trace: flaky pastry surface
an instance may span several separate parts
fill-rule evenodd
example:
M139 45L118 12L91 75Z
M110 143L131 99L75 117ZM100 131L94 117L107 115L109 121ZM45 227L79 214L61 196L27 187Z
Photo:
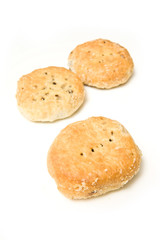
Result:
M83 103L85 94L83 85L79 78L71 71L61 67L48 67L46 68L38 69L26 75L22 76L18 82L17 87L17 95L16 93L17 103L20 111L28 120L34 121L51 122L55 120L67 117L73 114L80 106Z
M68 64L70 69L77 74L84 84L95 87L107 89L115 87L119 85L123 84L128 81L131 76L133 72L133 68L134 66L133 61L128 51L123 47L116 43L103 39L97 39L92 41L86 42L77 46L70 54L68 58Z
M128 131L119 122L102 117L91 117L86 120L73 123L64 128L56 138L50 148L48 153L47 164L49 173L56 181L58 188L66 197L73 199L83 199L98 196L121 187L129 181L139 170L141 159L141 153Z

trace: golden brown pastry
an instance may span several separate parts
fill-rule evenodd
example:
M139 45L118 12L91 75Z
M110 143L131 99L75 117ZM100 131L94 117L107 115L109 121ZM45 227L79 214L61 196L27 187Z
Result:
M83 85L80 79L71 71L61 67L48 67L46 68L38 69L26 75L22 76L18 82L16 98L17 98L17 103L20 111L28 120L34 121L51 122L55 120L65 118L73 114L81 105L83 103L85 94Z
M115 87L128 81L131 76L133 72L133 68L134 66L133 61L128 51L123 47L116 43L103 39L96 39L98 40L89 41L77 46L70 54L68 60L68 64L70 69L77 74L84 84L95 87L100 88L109 89Z
M50 148L48 153L47 164L49 173L55 180L60 191L67 197L71 199L85 199L101 195L124 186L138 171L140 167L141 157L141 153L128 131L119 122L103 117L91 117L86 120L73 123L64 128L56 138Z

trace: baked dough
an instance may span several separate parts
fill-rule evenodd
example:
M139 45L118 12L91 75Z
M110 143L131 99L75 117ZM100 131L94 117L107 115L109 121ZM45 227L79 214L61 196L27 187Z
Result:
M89 41L77 46L70 54L68 60L68 64L70 69L77 74L79 78L83 81L83 83L87 85L92 86L99 88L109 89L115 87L128 81L131 76L133 72L133 68L134 66L133 61L128 51L123 47L116 43L103 39L96 39L98 40Z
M26 75L22 76L18 82L16 98L17 98L17 102L20 112L28 119L32 121L52 122L58 119L66 118L71 115L80 107L84 100L85 93L84 91L84 87L80 79L74 73L69 70L62 67L48 67L46 68L38 69Z
M86 120L73 123L64 128L56 138L50 148L48 153L47 164L49 173L55 180L60 191L67 197L71 199L84 199L98 196L119 188L124 186L138 171L140 167L141 157L141 152L128 132L119 122L103 117L91 117Z

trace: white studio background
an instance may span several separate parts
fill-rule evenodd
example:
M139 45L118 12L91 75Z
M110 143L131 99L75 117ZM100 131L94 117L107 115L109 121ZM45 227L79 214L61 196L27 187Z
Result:
M29 1L0 1L0 27L1 31L0 44L0 107L1 111L0 130L1 141L0 176L0 240L29 240L36 239L41 240L78 239L142 239L146 238L159 239L160 191L160 174L159 139L160 129L159 125L160 119L159 115L160 93L159 61L160 49L159 24L160 20L158 0L148 1L139 0L132 1L122 0L102 1L75 1L71 0L65 1ZM141 169L137 176L122 189L94 199L78 201L67 200L57 189L55 182L47 173L46 158L49 147L60 130L70 123L87 118L91 116L103 116L117 120L127 128L142 151L143 155ZM53 65L67 67L67 56L76 45L97 38L105 38L119 43L128 49L135 63L135 73L128 83L120 87L109 90L101 90L85 86L86 94L86 100L82 107L71 117L48 124L28 122L18 111L15 97L17 81L22 75L30 72L34 69Z

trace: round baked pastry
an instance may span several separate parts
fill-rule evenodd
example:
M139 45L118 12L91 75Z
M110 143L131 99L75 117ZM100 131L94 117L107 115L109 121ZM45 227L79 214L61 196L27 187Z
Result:
M77 46L70 54L68 60L68 64L70 69L77 74L84 84L95 87L100 88L109 89L115 87L128 81L133 72L133 68L134 66L133 61L128 51L123 47L116 43L103 39L97 39L97 40L86 42L83 44Z
M71 115L80 107L84 100L85 93L84 91L84 87L80 79L76 75L76 74L62 67L46 67L48 68L38 69L26 75L22 76L18 82L16 98L17 98L17 103L20 111L28 120L34 121L51 122L55 120L65 118Z
M60 191L67 197L71 199L84 199L98 196L119 188L125 185L138 171L140 167L141 157L141 152L128 132L119 122L102 117L92 117L86 120L73 123L64 128L56 138L50 148L48 153L47 164L49 173L55 180Z

